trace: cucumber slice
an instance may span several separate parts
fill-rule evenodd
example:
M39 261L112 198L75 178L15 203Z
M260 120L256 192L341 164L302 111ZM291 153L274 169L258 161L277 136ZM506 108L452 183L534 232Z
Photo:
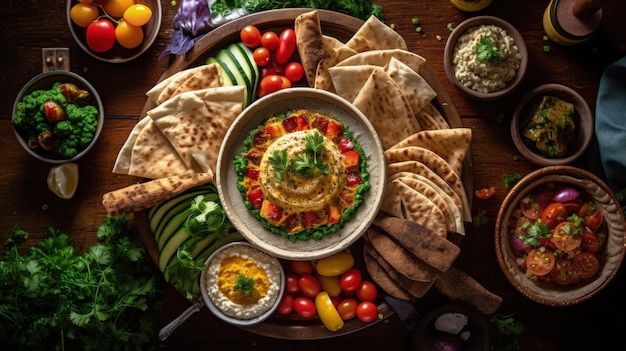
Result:
M149 214L150 229L155 236L157 240L160 232L165 224L170 219L177 213L184 209L185 206L189 206L195 196L208 193L212 191L211 187L203 186L191 190L151 208L156 210L152 211L152 215Z
M160 233L159 238L157 242L157 247L160 252L163 251L164 248L175 235L182 229L186 230L184 225L186 220L193 212L188 205L185 209L179 212L167 222L163 229Z
M253 52L243 43L240 42L231 44L226 48L235 58L241 65L249 79L251 86L250 92L248 95L248 104L253 101L257 94L260 77L260 73L259 69L254 60Z
M247 75L241 64L238 62L236 57L229 50L223 49L218 52L215 59L222 64L227 74L231 75L234 84L244 86L246 89L245 96L243 103L245 108L250 100L252 90L253 92L252 84Z
M158 261L158 265L161 272L164 272L171 259L176 253L179 247L188 239L189 239L190 235L186 228L183 226L177 231L172 235L171 239L167 241L160 253Z
M207 59L206 63L208 64L212 64L214 63L218 64L220 71L220 78L221 86L234 86L232 74L229 74L224 67L215 57L210 57L212 58Z

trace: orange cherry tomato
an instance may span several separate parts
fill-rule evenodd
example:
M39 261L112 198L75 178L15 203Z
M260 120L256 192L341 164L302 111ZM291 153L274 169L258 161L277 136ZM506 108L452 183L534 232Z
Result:
M537 276L543 276L549 273L553 269L556 260L555 257L551 251L546 249L534 249L529 252L527 256L526 261L527 272Z
M275 92L281 89L283 85L283 80L281 76L277 75L268 75L261 80L260 84L260 88L268 94Z
M352 319L356 316L356 309L359 303L354 299L348 298L340 301L337 306L337 310L342 320L346 321Z
M475 196L480 199L485 200L490 198L494 195L495 191L495 187L488 187L490 188L486 188L480 189L475 191Z

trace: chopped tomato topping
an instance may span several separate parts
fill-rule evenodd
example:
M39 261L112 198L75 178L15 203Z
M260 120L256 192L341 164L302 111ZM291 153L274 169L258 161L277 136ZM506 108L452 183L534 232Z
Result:
M246 176L251 179L257 181L258 181L260 170L256 168L247 168L246 171Z
M580 226L578 226L573 222L565 221L560 223L554 228L551 239L557 248L558 249L566 252L570 252L580 247L582 240L582 232Z
M558 202L554 202L545 207L545 208L542 212L541 219L543 224L547 225L551 228L554 228L559 223L565 220L568 216L567 208L562 204Z
M546 249L545 250L539 249L532 249L528 254L526 261L527 272L533 275L539 276L543 276L547 274L551 271L555 264L555 257L551 251Z
M260 216L266 219L272 223L278 223L282 218L282 209L278 206L268 201L263 201L260 212Z
M486 188L480 189L475 191L475 196L480 199L485 200L491 198L495 193L495 187L488 187L490 188Z
M259 209L261 208L264 201L264 196L262 192L262 190L260 186L256 186L258 187L251 188L248 192L246 196L246 200L249 201L254 209Z
M346 184L351 187L356 186L363 184L363 182L359 174L353 173L352 173L348 175L346 179Z
M309 125L308 121L304 116L300 115L293 115L288 117L283 120L283 126L288 133L309 129Z
M321 218L313 211L308 211L304 213L305 217L305 227L310 228L315 227L321 224Z
M338 146L341 152L344 153L348 151L353 150L355 146L353 142L351 140L344 137L341 137L338 142Z
M344 129L342 124L337 123L332 121L328 123L325 134L328 138L333 139L333 140L343 134Z
M344 153L343 154L344 158L344 162L347 168L354 167L358 167L360 162L360 154L355 150L351 150Z

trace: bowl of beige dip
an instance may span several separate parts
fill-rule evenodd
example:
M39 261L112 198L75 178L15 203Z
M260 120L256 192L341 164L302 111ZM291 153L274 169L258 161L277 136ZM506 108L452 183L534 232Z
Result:
M527 49L522 36L511 24L499 18L491 16L477 16L460 23L452 32L447 40L444 52L444 67L449 80L466 95L479 100L493 100L506 96L516 89L522 82L526 72L528 63Z
M208 258L200 279L201 295L204 303L212 313L222 320L230 324L238 326L249 326L257 324L270 317L277 307L282 297L285 283L285 277L283 269L278 259L246 242L236 242L225 245L215 252Z

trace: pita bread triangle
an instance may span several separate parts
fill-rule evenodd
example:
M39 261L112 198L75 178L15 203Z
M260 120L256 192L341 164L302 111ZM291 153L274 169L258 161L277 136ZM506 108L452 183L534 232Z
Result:
M360 92L354 100L353 105L365 115L377 131L384 149L388 149L400 141L417 132L422 130L400 88L385 72L379 71L373 71ZM389 126L398 126L392 128Z
M358 52L362 52L366 51L399 48L404 50L408 50L405 40L396 32L372 14L346 44L346 46Z
M472 136L472 132L470 128L453 128L451 129L443 129L427 130L421 131L408 137L397 144L391 147L391 149L400 148L411 146L416 146L424 148L434 152L446 161L458 176L460 177L462 173L463 160L467 154L470 147Z
M124 174L151 179L165 178L167 177L202 172L199 167L191 168L186 165L166 138L154 124L151 118L146 116L140 120L130 133L129 137L121 149L119 153L113 168L113 173L120 174Z
M329 68L329 73L331 78L337 95L342 97L352 103L358 95L369 78L372 73L377 70L383 71L383 68L375 65L361 65L359 66L343 66L341 67L337 66Z
M328 52L326 57L323 58L319 61L316 72L314 88L334 92L334 88L332 85L332 80L329 73L329 68L333 67L346 58L356 54L357 52L344 45L335 48Z
M183 92L195 90L201 90L207 88L213 88L221 86L220 75L220 66L216 63L199 66L201 68L188 78L178 87L172 86L172 88L177 88L168 99Z
M176 90L168 90L169 92L165 92L167 87L171 84L172 87L176 86L177 87L194 74L202 68L202 66L196 66L198 67L189 68L175 73L168 77L164 79L149 90L146 94L155 104L159 104L159 98L163 93L166 97L170 95Z
M162 104L147 112L148 116L153 119L155 124L172 145L187 166L193 168L195 163L205 172L215 173L219 149L229 127L242 110L245 88L241 86L230 86L228 87L211 88L195 91L184 92L168 100Z
M350 56L337 63L337 66L355 66L367 64L374 65L386 68L390 63L392 58L395 58L408 66L415 72L419 72L425 63L425 59L422 57L412 52L405 50L395 48L393 49L375 50L371 51L361 52Z
M447 226L445 216L439 207L437 207L435 203L425 196L409 186L402 182L397 181L393 183L397 187L402 203L402 207L404 214L404 218L411 220L431 230L437 235L443 237L447 237Z
M423 115L416 114L420 111L436 97L436 93L424 78L421 77L417 72L413 71L410 67L394 57L392 57L387 69L387 71L391 78L401 87L403 92L410 104L414 113L419 120L421 126L425 129L439 129L438 123L432 118L418 118Z
M469 202L461 179L447 162L441 157L434 152L422 147L414 146L407 146L386 150L385 154L388 164L405 161L418 161L422 163L445 181L462 200L463 206L465 213L463 218L471 220L471 216Z

